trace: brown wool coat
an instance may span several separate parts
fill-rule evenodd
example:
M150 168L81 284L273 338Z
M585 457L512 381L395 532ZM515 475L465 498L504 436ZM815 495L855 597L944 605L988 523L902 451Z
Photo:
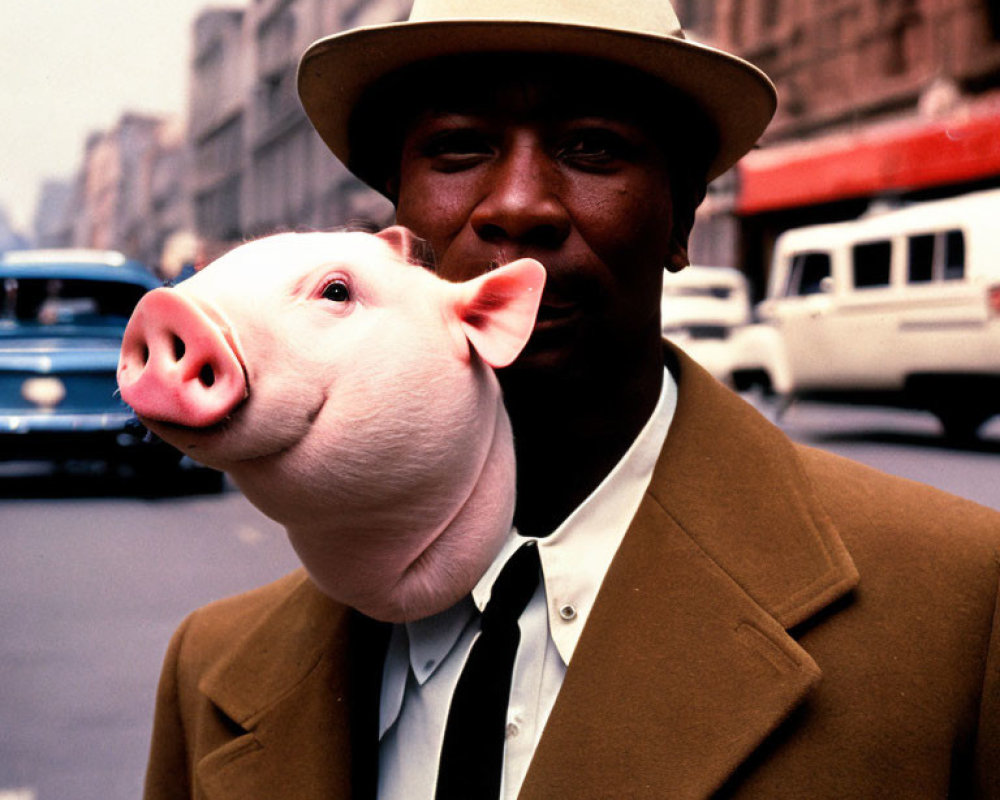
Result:
M1000 538L1000 514L815 450L798 446L680 354L678 410L648 493L608 573L519 796L528 800L608 798L1000 798L1000 616L997 612ZM372 796L375 777L377 694L385 629L324 598L299 571L269 586L197 611L181 626L170 645L159 689L146 798L321 800Z

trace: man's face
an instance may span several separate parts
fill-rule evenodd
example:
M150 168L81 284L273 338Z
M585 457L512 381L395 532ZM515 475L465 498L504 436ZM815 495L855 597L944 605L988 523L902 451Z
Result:
M666 159L652 125L638 112L653 99L636 95L629 85L577 70L520 70L513 76L508 67L479 76L464 75L459 88L452 74L447 89L431 90L423 111L415 114L403 137L398 188L397 221L430 241L441 277L462 281L518 257L531 256L547 267L547 283L534 336L514 368L584 368L603 354L626 358L630 352L648 352L649 337L659 338L659 299L663 269L671 253L672 207Z

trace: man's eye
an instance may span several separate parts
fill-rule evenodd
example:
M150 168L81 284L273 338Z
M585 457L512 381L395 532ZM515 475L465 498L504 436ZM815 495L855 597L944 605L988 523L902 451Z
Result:
M589 130L576 132L565 140L559 154L564 158L585 165L600 166L609 165L618 160L627 158L631 152L631 146L622 136L611 131L603 130Z
M342 280L335 280L326 285L322 293L323 298L334 302L341 303L346 302L350 300L350 292L346 283Z
M492 150L486 138L475 130L451 130L441 132L429 138L422 147L423 155L430 159L441 169L458 169L473 164L490 155Z

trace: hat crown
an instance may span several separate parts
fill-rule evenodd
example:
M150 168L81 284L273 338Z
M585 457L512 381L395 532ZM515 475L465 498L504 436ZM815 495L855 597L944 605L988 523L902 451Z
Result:
M631 0L619 3L606 0L414 0L408 22L434 22L478 20L512 22L518 21L587 26L630 32L683 38L683 32L676 14L669 0Z
M415 64L440 58L476 54L548 54L596 59L639 71L692 100L713 130L715 156L706 171L709 179L719 176L753 147L774 113L777 98L773 83L758 69L738 56L686 39L671 0L414 0L408 21L361 27L328 36L314 43L303 56L298 75L299 93L308 117L331 150L353 171L376 187L383 179L368 169L378 156L354 157L351 145L369 141L372 131L363 131L357 109L380 81ZM384 125L392 119L391 109L383 109L383 120L366 123Z

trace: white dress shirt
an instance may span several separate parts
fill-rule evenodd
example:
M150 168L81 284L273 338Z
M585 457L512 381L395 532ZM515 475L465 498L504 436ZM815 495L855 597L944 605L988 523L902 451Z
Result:
M518 793L578 641L606 573L647 488L677 405L676 383L665 369L661 392L652 415L628 451L603 481L549 537L537 539L543 578L520 619L521 638L514 667L508 711L501 798L513 800ZM469 652L479 632L479 612L486 607L494 582L508 559L526 539L512 530L500 553L465 600L430 618L394 626L384 666L380 703L378 800L433 800L439 760L451 698Z

